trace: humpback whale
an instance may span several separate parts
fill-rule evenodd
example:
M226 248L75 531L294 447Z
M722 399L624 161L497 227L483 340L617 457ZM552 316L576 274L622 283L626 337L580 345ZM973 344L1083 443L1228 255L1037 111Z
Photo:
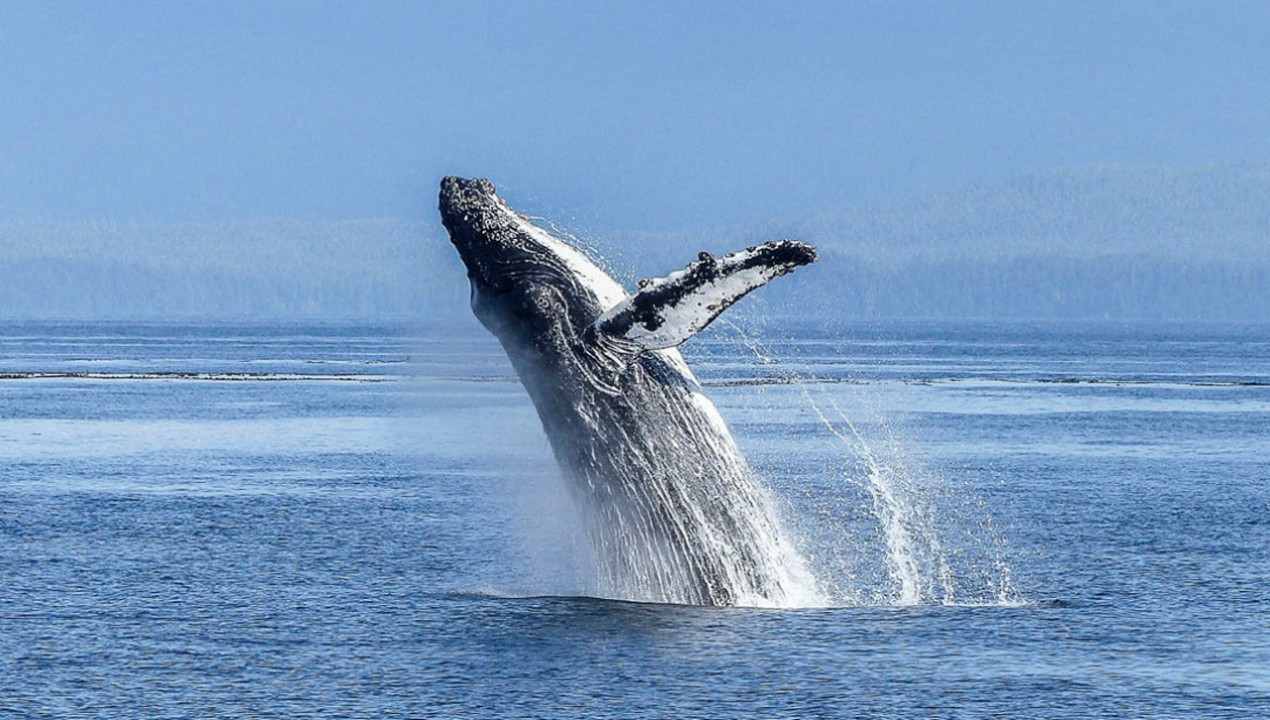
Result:
M500 342L534 404L553 453L582 512L595 556L600 593L621 599L689 604L781 606L815 601L815 582L778 518L773 499L743 458L722 419L676 348L712 322L723 311L751 291L816 259L814 247L791 239L771 242L719 257L702 252L694 262L664 278L640 281L637 291L629 293L580 250L510 209L488 180L445 177L440 184L439 206L442 222L467 269L473 313Z

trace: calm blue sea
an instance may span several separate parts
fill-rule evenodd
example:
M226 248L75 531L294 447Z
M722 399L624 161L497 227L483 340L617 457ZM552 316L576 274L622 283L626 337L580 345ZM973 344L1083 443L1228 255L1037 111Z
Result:
M826 323L793 320L718 326L684 351L757 471L765 478L827 599L823 607L768 609L650 605L591 597L588 550L532 409L496 343L474 325L6 323L0 326L0 716L7 718L401 718L414 717L675 718L812 717L911 718L1270 718L1270 326L1144 324Z

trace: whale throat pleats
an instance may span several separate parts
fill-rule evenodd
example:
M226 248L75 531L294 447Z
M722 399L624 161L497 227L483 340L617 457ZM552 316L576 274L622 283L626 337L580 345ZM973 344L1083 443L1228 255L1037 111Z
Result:
M593 329L603 336L621 339L644 350L664 349L679 345L706 327L721 313L751 291L816 259L815 248L799 241L779 240L716 258L703 252L697 261L666 277L641 281L638 292L612 307L596 320Z

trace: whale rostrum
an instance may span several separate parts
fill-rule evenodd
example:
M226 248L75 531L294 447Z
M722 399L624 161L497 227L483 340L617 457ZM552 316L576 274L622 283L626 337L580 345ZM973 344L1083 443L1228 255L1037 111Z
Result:
M779 520L773 499L742 457L725 424L676 349L749 292L816 259L814 247L794 240L779 240L718 257L702 253L696 261L666 277L642 281L632 295L578 249L510 209L487 180L446 177L441 184L439 207L442 220L468 271L474 315L499 339L537 410L542 426L585 522L595 558L599 593L622 599L716 605L781 605L815 602L816 584Z

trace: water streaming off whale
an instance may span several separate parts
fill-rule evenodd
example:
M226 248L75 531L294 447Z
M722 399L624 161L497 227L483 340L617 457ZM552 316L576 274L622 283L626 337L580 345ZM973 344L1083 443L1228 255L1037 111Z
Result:
M904 434L866 380L851 376L844 378L822 378L798 354L784 362L775 347L796 348L801 345L759 319L743 324L727 319L708 352L750 359L746 365L729 367L731 385L758 390L759 396L747 402L764 418L808 417L805 434L829 450L818 474L844 484L831 498L822 494L804 498L815 510L787 513L800 548L814 560L809 563L823 602L833 605L1017 605L1026 601L1015 586L1005 549L1005 540L980 497L922 461L917 442ZM749 433L786 435L791 427L748 426ZM768 470L783 474L788 471L779 462ZM837 394L826 390L834 383L843 387ZM800 493L798 485L785 491Z
M566 465L576 474L571 489L586 522L597 570L597 594L608 597L653 602L774 606L807 606L824 602L812 575L777 516L774 500L747 464L710 401L701 393L652 385L631 398L653 422L636 422L606 405L586 405L581 415L607 447L621 447L624 451L571 459ZM683 392L691 393L685 405Z

